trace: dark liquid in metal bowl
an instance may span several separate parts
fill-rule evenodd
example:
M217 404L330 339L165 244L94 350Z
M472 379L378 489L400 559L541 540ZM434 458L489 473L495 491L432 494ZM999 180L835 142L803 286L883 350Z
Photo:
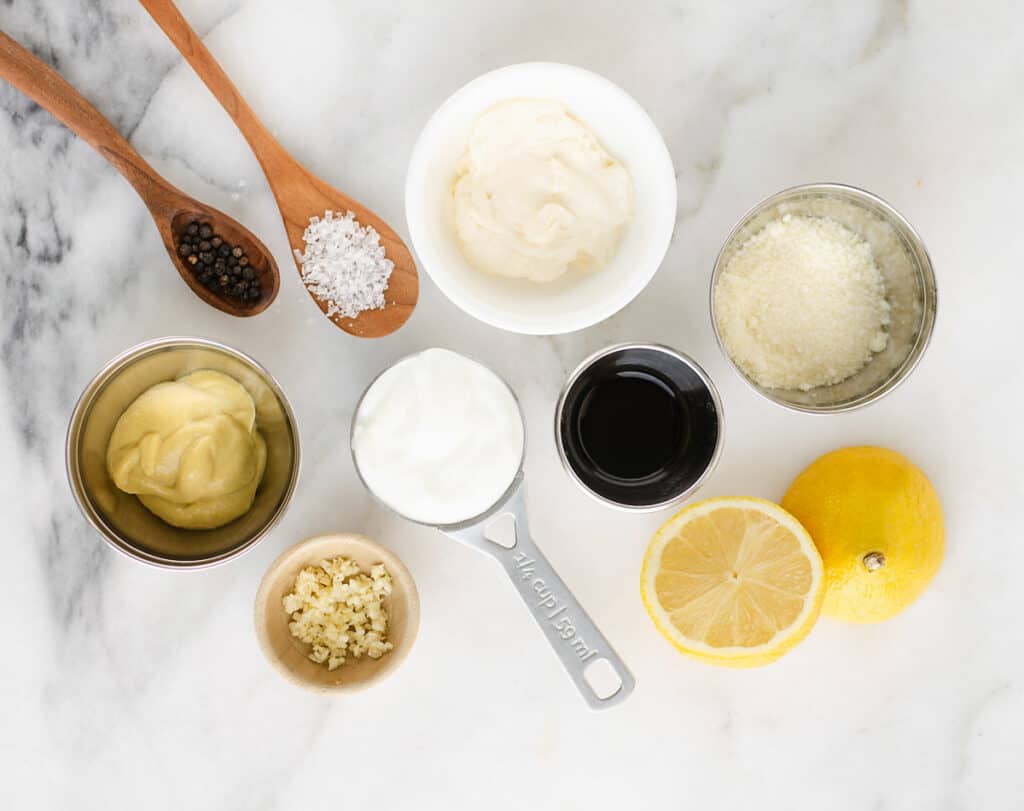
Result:
M583 371L567 392L558 429L568 464L583 484L594 493L613 502L634 507L654 506L680 497L698 481L715 458L720 429L716 400L703 378L693 367L674 355L651 347L628 347L599 358Z

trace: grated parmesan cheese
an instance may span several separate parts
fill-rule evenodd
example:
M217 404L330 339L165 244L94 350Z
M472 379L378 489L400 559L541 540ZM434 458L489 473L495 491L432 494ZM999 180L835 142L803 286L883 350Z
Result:
M385 305L384 293L394 266L392 261L387 259L378 234L373 227L359 225L351 211L343 215L327 211L323 219L313 216L304 232L305 252L294 251L301 266L301 275L307 289L327 305L329 318L337 314L347 318L355 318L362 310L383 309Z
M748 239L729 260L714 289L716 321L724 346L737 365L760 385L769 388L809 389L842 381L860 370L887 345L890 307L885 298L885 285L868 243L844 225L827 218L785 215Z
M377 660L394 647L386 638L388 617L383 602L392 590L391 576L382 564L373 565L368 574L362 571L357 563L345 557L336 557L302 569L296 577L293 591L283 598L283 608L290 616L289 630L294 637L312 646L308 658L317 663L326 663L331 672L345 663L347 657L359 658L365 655Z

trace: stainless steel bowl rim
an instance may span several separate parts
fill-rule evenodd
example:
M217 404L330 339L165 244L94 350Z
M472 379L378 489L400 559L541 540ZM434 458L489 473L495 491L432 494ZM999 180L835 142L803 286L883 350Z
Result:
M100 369L85 387L75 404L65 437L65 466L69 484L76 503L82 515L110 546L126 556L159 568L192 570L210 568L239 556L256 544L276 525L287 509L297 484L301 463L301 449L297 423L289 402L276 378L261 364L246 353L214 340L193 336L168 336L141 342L118 354ZM220 351L250 365L259 372L268 386L278 399L292 429L294 465L289 481L278 508L264 526L246 542L226 552L209 558L191 561L177 560L146 552L123 542L115 531L87 505L83 486L75 463L77 456L77 438L85 417L85 406L114 375L142 356L161 349L181 347L190 345Z
M747 386L770 402L788 410L814 415L825 415L852 412L871 405L900 386L911 374L920 362L931 341L937 316L938 294L933 262L922 237L902 214L883 198L860 187L836 182L822 182L792 186L770 195L749 208L737 221L723 242L716 256L709 287L709 308L715 340L730 365ZM753 382L736 363L725 347L718 328L714 300L714 291L723 267L722 261L726 250L749 219L778 199L798 194L836 192L866 199L885 212L887 216L897 223L925 259L925 271L930 287L931 301L927 303L931 311L931 325L922 332L907 358L886 382L869 395L846 405L825 407L804 406L777 399Z
M555 444L563 467L581 490L598 502L628 513L648 513L660 510L680 502L693 495L705 482L716 469L724 447L725 425L725 412L720 395L712 380L702 367L691 357L666 345L656 343L634 342L624 342L611 345L593 353L581 361L565 382L558 398L554 422ZM718 417L718 434L713 455L704 471L686 490L660 502L650 505L636 506L623 504L607 498L591 490L579 477L570 464L562 439L560 428L567 395L574 384L585 370L598 360L608 355L627 349L646 349L663 353L683 363L698 375L709 391Z

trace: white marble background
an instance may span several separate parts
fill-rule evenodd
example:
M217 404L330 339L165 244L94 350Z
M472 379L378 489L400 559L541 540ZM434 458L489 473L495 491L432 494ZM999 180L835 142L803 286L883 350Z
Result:
M251 323L233 320L198 303L170 268L147 214L128 186L87 147L7 86L0 86L0 506L3 531L3 656L0 666L0 807L12 809L586 808L821 809L1020 809L1024 803L1024 690L1022 458L1024 244L1018 208L1024 177L1024 54L1019 3L945 0L796 0L735 3L577 0L559 2L182 0L184 10L272 128L315 172L374 207L403 233L402 188L405 163L421 125L449 91L490 68L536 58L576 63L606 75L638 98L664 133L678 170L681 207L672 249L652 286L616 318L579 334L550 340L502 334L461 315L423 276L420 309L401 333L373 344L351 339L324 321L299 287L268 187L243 140L141 8L130 0L10 0L0 4L0 27L62 70L175 183L246 222L276 251L284 282L275 307ZM906 452L928 472L943 497L949 534L946 564L924 599L889 625L859 628L822 621L806 643L777 665L749 673L715 669L681 658L656 634L637 597L638 570L648 537L666 515L625 516L592 503L562 474L551 440L552 405L565 373L590 350L621 339L653 339L687 350L706 365L727 403L727 444L721 466L703 493L780 497L791 477L816 455L840 445L873 442ZM175 333L207 335L249 351L279 377L300 418L305 455L301 487L284 522L245 558L208 572L170 573L141 566L110 551L79 516L64 481L62 437L73 402L86 382L108 358L140 340ZM713 256L735 219L756 200L787 185L818 180L850 181L887 197L921 229L940 274L940 316L932 348L910 382L872 409L817 420L781 411L746 389L715 348L705 304ZM586 710L496 565L469 549L385 515L357 484L345 443L357 392L385 362L430 343L470 349L508 377L525 401L531 439L527 468L534 532L555 565L634 670L639 686L626 705L603 714ZM423 626L412 656L394 679L359 697L333 701L301 693L280 680L262 660L250 628L253 592L269 561L300 537L331 529L365 530L405 558L421 587Z

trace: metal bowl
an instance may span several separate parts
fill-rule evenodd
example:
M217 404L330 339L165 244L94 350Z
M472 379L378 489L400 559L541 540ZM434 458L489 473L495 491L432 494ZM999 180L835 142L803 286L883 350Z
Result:
M567 378L556 405L554 425L556 447L563 467L575 483L588 495L604 504L626 512L650 512L663 509L692 496L709 478L717 466L724 444L724 409L717 388L705 371L693 358L670 347L654 343L621 343L606 347L585 358ZM649 478L636 482L611 479L594 465L585 470L578 469L573 457L580 457L570 451L572 429L570 423L571 401L577 399L577 383L600 363L616 368L642 368L649 372L687 383L689 390L676 389L677 395L684 403L689 395L688 418L692 427L700 424L697 409L710 411L714 416L715 430L714 442L706 459L700 461L699 467L678 478L668 475L661 482ZM672 464L678 472L681 459Z
M234 558L258 542L282 516L293 493L299 470L299 438L295 418L281 389L272 376L251 357L224 345L200 338L170 337L141 343L110 361L87 386L74 409L67 434L66 461L70 487L84 516L114 548L138 560L165 568L201 568ZM255 399L257 426L266 440L268 453L266 470L252 507L245 515L220 528L209 530L186 530L173 527L146 510L134 495L123 493L111 482L106 465L107 446L114 426L123 412L137 397L152 386L200 369L211 369L225 373L241 383Z
M933 331L937 307L937 289L932 263L921 238L905 218L884 200L862 189L839 184L822 183L794 187L773 195L757 205L742 218L727 238L715 262L710 289L711 320L719 346L742 378L755 390L773 402L794 410L809 413L839 413L853 410L877 401L905 380L917 365L929 343ZM837 383L804 391L797 389L772 389L761 386L744 372L729 354L720 335L715 308L715 290L719 277L734 254L750 237L786 214L830 218L851 229L869 243L886 286L886 296L891 307L888 345L859 372Z

